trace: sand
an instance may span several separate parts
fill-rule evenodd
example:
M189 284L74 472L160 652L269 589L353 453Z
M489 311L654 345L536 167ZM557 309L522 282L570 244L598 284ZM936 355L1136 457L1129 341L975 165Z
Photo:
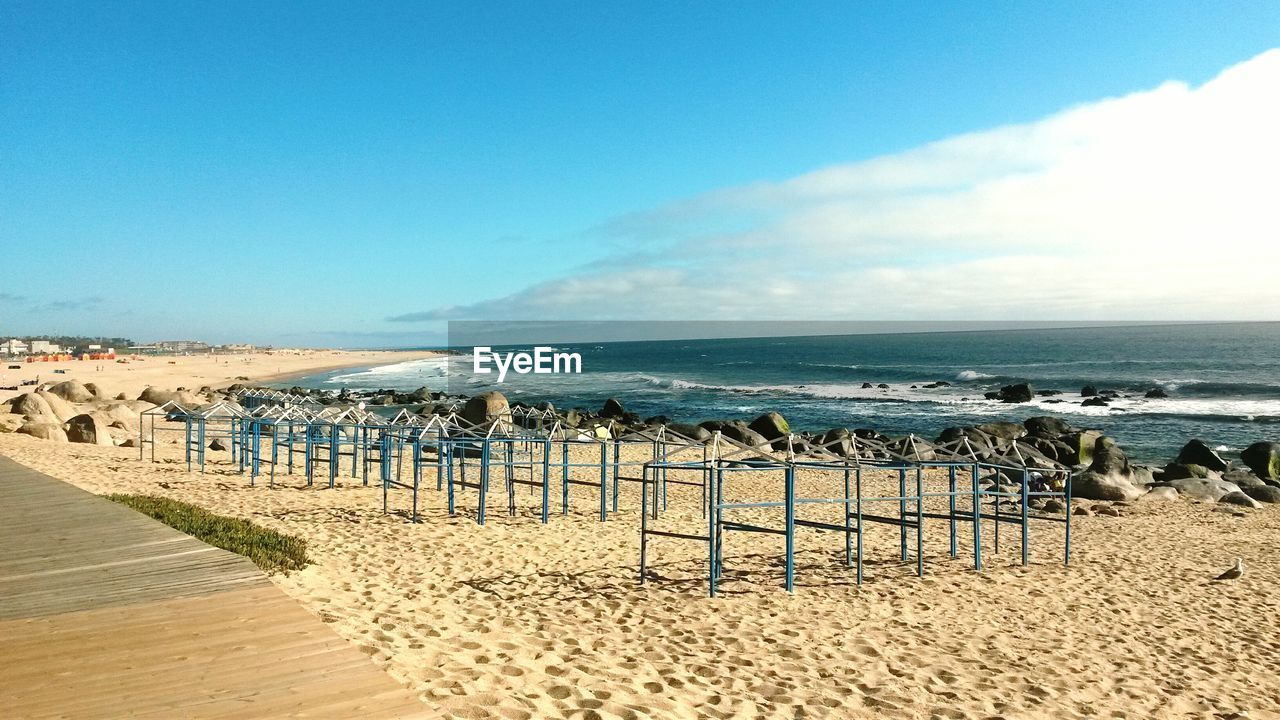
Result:
M44 383L54 383L69 379L96 383L112 394L123 392L133 399L148 385L171 389L182 386L194 389L207 385L217 388L244 381L267 383L341 368L390 364L435 356L439 354L428 351L277 350L270 352L208 355L132 356L124 357L128 362L78 360L43 363L30 363L6 360L0 365L0 387L18 386L25 381L37 379ZM0 402L33 388L20 386L18 390L0 390ZM54 370L65 370L63 374L55 374Z
M392 492L390 515L382 512L382 490L343 476L337 488L306 487L302 476L281 477L275 489L248 483L220 452L205 474L186 472L176 444L160 443L160 462L140 461L136 449L59 444L0 433L0 453L93 492L151 493L182 499L307 539L315 565L273 580L447 718L889 717L893 718L1274 717L1280 704L1280 548L1280 508L1229 513L1186 500L1144 500L1121 506L1122 517L1075 517L1073 562L1062 565L1060 525L1037 526L1030 567L1019 565L1013 529L998 554L987 543L984 572L974 572L965 538L959 560L946 557L945 521L929 528L925 577L897 560L897 531L886 527L867 534L867 581L860 588L843 562L842 535L800 531L796 593L781 590L781 538L735 534L725 542L726 571L720 597L705 597L705 544L659 540L651 550L653 580L639 586L637 489L624 486L618 514L601 524L594 488L573 486L571 514L538 523L535 497L519 488L515 518L503 513L505 493L493 493L486 526L474 524L475 491L467 491L461 515L449 517L430 473L424 481L421 524L407 521L408 493ZM666 527L698 529L697 490L672 491ZM777 484L765 477L739 486L743 497L769 497ZM1210 582L1240 555L1248 573L1237 583ZM830 478L805 475L801 485L829 482ZM767 510L750 519L777 524Z

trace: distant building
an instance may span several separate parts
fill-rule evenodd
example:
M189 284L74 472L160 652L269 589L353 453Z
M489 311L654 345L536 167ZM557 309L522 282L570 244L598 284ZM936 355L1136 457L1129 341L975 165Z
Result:
M256 350L256 346L251 344L227 344L219 347L220 351L232 353L251 353Z
M161 341L154 344L155 348L161 352L204 352L209 350L210 346L204 342L188 340L180 340L176 341Z
M10 339L0 343L0 353L11 355L19 355L28 353L28 345L21 340L15 339Z
M30 353L35 354L58 354L63 352L62 348L58 345L48 341L40 340L33 340L30 345Z

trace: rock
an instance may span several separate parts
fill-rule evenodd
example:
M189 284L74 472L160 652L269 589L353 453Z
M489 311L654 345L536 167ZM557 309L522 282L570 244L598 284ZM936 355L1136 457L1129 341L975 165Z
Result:
M95 397L94 393L77 380L68 380L54 384L47 391L71 403L84 403L93 400Z
M891 441L888 446L890 450L899 456L913 462L929 462L937 459L937 452L933 444L919 437L908 436Z
M1039 437L1052 439L1056 439L1069 433L1071 429L1067 423L1059 418L1048 416L1038 416L1026 419L1023 424L1028 434Z
M1093 397L1098 395L1098 390L1096 386L1090 385L1085 385L1081 390L1080 395L1083 397Z
M1092 469L1077 474L1072 478L1071 496L1083 499L1113 501L1130 501L1143 496L1145 490L1136 486L1129 477L1122 473L1100 473Z
M1059 439L1071 449L1071 456L1058 458L1060 462L1069 465L1089 465L1092 461L1095 447L1098 440L1104 436L1100 432L1095 430L1085 430L1068 434Z
M1218 501L1219 503L1257 509L1262 507L1262 504L1253 498L1241 491L1237 490L1223 495Z
M419 403L424 403L432 401L432 394L428 387L424 386L417 389L408 395L409 402L405 404Z
M170 402L175 402L187 408L193 408L201 404L200 399L190 392L182 388L173 391L147 386L139 396L138 400L150 403L157 406Z
M862 389L871 389L874 387L872 383L868 382L864 382L861 386Z
M1162 388L1155 388L1148 390L1143 397L1150 399L1163 399L1168 397L1168 393Z
M787 447L786 439L790 432L790 426L786 419L779 413L771 411L758 417L749 424L748 428L758 433L763 437L773 443L774 449L783 449Z
M1181 478L1170 481L1164 482L1166 486L1175 488L1181 494L1199 500L1211 502L1218 502L1223 497L1233 492L1241 492L1240 488L1232 483L1226 482L1217 478Z
M1247 492L1249 488L1256 487L1264 487L1268 485L1261 479L1248 470L1240 469L1234 469L1222 474L1222 479L1235 484L1243 490Z
M611 397L605 401L598 415L603 418L620 418L627 414L627 412L620 401Z
M1046 513L1057 514L1065 513L1066 505L1061 500L1054 498L1050 498L1043 503L1041 510Z
M1199 465L1216 472L1225 472L1228 468L1228 464L1213 450L1205 443L1198 439L1192 439L1182 448L1175 462L1186 465Z
M759 433L753 430L743 422L735 420L723 424L720 431L725 437L754 448L767 448L772 446L769 440ZM785 438L781 442L785 449L786 443Z
M130 437L120 441L118 445L119 447L123 447L130 448L137 447L137 441L134 437Z
M882 389L888 389L891 387L887 384L885 383L881 383L877 385L877 388Z
M112 399L109 393L94 382L89 382L84 384L84 387L93 395L95 399L102 400L107 400Z
M877 441L883 443L888 442L889 438L875 430L870 428L857 428L853 430L853 435L860 439Z
M844 457L852 456L854 449L853 437L847 428L832 428L824 433L819 440L819 444L830 453Z
M1162 486L1154 488L1143 497L1147 500L1174 500L1179 497L1179 493L1174 487Z
M1176 463L1170 463L1160 470L1156 479L1161 482L1167 482L1175 480L1193 478L1206 478L1210 477L1210 471L1202 466Z
M680 423L672 423L667 426L669 430L696 441L705 442L712 438L712 433L700 426Z
M1264 503L1280 503L1280 487L1275 487L1264 483L1255 486L1243 487L1242 491L1251 498Z
M41 396L35 393L25 393L8 401L9 413L20 415L35 422L59 422L48 402Z
M229 449L225 443L219 438L215 438L208 446L210 450L217 451L225 451Z
M1034 397L1034 393L1030 385L1026 383L1020 383L1002 387L998 392L985 394L990 399L996 399L1006 403L1022 403L1031 401Z
M501 392L491 391L469 398L465 405L462 414L463 418L474 425L478 425L497 420L511 421L510 406L505 396Z
M1119 508L1112 506L1094 506L1094 510L1095 514L1099 515L1115 517L1120 517L1121 515Z
M110 433L110 420L104 416L94 413L83 413L70 419L67 424L66 435L69 442L106 446L115 446Z
M1121 448L1110 437L1100 436L1095 442L1092 461L1089 468L1097 473L1102 474L1118 473L1126 475L1130 475L1130 470L1128 458Z
M582 415L579 410L575 408L566 412L562 418L562 426L570 428L576 428L580 426L583 420Z
M1268 442L1258 442L1251 445L1241 452L1241 459L1258 477L1264 480L1280 481L1280 443Z
M45 422L33 422L29 421L17 430L18 433L27 435L44 440L51 440L59 442L68 442L67 434L61 424Z
M1089 507L1081 505L1074 508L1073 515L1080 516L1092 516L1093 514Z
M1027 435L1027 430L1022 424L1010 422L994 422L981 424L973 428L989 436L997 438L1006 441L1012 441ZM1007 446L1009 442L1002 443Z
M37 391L37 395L46 401L50 407L54 415L60 422L64 422L81 413L73 405L60 397L45 391Z
M1085 400L1080 404L1083 406L1109 406L1109 401L1102 397L1094 396L1096 397L1091 397Z
M0 414L0 432L7 433L11 433L16 431L28 421L23 415L6 412Z

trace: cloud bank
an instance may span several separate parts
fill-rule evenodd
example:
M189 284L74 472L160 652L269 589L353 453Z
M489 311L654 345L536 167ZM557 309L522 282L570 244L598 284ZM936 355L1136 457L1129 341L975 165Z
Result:
M1280 307L1280 50L1273 50L1230 68L1198 88L1171 81L1151 90L1077 106L1037 121L947 138L909 151L821 169L783 181L727 188L614 220L597 233L623 247L614 257L503 297L395 316L392 321L412 322L451 319L677 319L1278 319Z

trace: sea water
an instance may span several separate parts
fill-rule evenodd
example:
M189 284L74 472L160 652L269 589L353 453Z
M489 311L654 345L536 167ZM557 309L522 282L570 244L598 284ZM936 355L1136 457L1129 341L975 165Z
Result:
M501 386L493 378L449 371L449 362L439 359L327 373L286 384L329 389L430 389L470 394L498 388L513 401L551 401L558 408L583 407L597 411L606 398L616 397L642 417L661 414L682 422L729 418L749 419L770 409L782 412L796 429L818 431L833 427L872 428L889 435L915 433L932 439L945 427L1047 415L1058 416L1075 426L1097 428L1116 438L1136 461L1168 462L1189 438L1200 438L1231 456L1258 439L1280 441L1280 322L1126 327L625 342L557 346L557 350L582 354L581 375L509 375ZM1036 390L1061 390L1063 395L1037 397L1028 404L1007 404L984 399L982 393L1025 381ZM1082 406L1081 388L1086 385L1123 394L1107 407ZM1144 398L1146 391L1164 389L1167 399ZM926 390L922 385L943 380L951 386ZM863 383L888 384L889 389L863 389ZM451 357L452 363L471 363L465 354Z

